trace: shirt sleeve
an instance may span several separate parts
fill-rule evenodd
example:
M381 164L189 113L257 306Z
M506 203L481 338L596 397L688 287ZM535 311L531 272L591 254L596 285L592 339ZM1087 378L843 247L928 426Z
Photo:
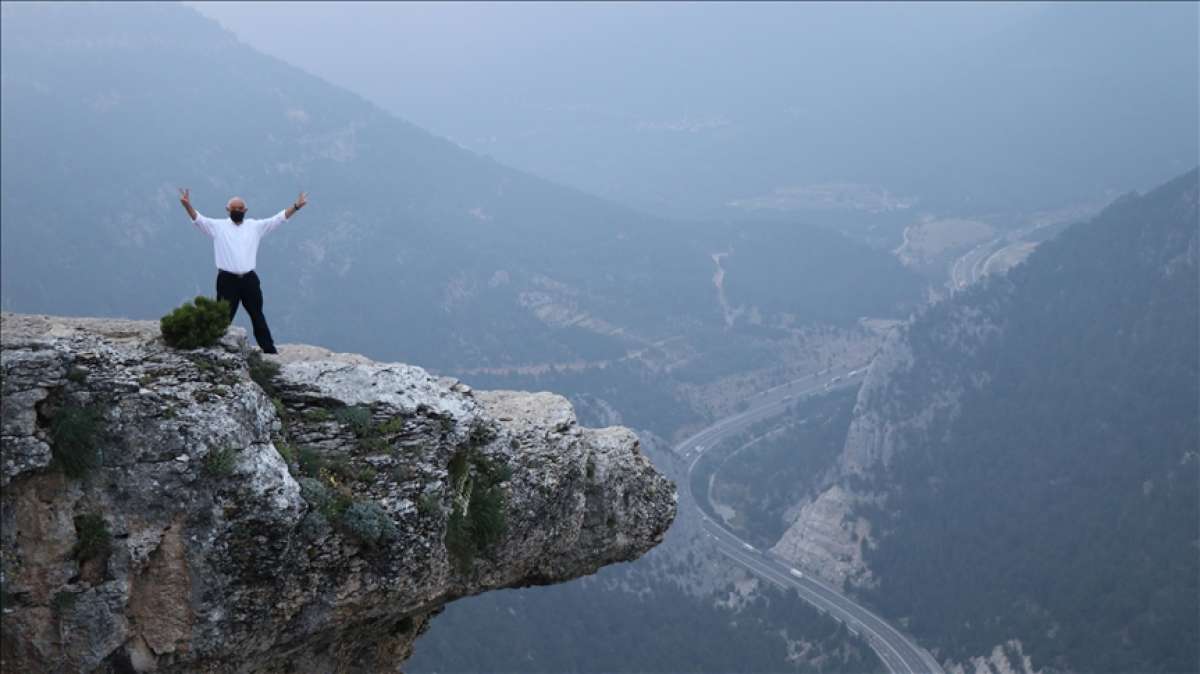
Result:
M261 232L261 236L264 236L272 231L286 220L286 210L281 210L279 213L269 218L259 221Z
M198 213L196 217L193 221L193 224L202 232L209 236L210 238L214 236L214 228L215 224L213 220Z

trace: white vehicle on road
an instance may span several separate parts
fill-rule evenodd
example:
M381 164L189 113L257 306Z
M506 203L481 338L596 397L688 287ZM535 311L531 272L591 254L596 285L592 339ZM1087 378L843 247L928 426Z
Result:
M748 544L744 543L743 542L743 546L746 550L751 551L756 551L756 549L752 546Z
M794 576L798 578L803 578L803 573L797 569L791 567L790 572L793 576Z

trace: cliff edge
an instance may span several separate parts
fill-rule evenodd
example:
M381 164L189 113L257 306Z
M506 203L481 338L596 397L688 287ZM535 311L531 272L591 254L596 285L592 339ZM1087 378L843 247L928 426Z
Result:
M417 367L286 344L278 356L256 356L237 327L212 348L182 351L164 346L156 322L3 314L0 321L3 408L0 420L0 568L4 671L397 672L434 613L453 599L494 589L560 582L592 573L605 564L635 559L661 541L675 514L676 489L639 453L637 437L626 428L582 429L566 399L549 393L476 392L456 380L434 377Z

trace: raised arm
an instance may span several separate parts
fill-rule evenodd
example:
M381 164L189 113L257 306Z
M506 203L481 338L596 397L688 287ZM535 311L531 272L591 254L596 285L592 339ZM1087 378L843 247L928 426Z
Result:
M193 207L190 202L190 190L185 188L179 188L180 196L180 200L182 205L185 209L191 219L195 221L198 215L197 211Z
M305 193L301 192L298 198L292 205L268 219L256 221L261 228L261 232L263 236L271 232L305 206L307 202Z
M190 203L190 193L188 189L180 188L180 202L187 212L193 223L200 231L211 237L213 236L212 222L207 218L199 214Z
M293 204L284 211L285 218L289 218L306 205L306 192L301 192L297 200Z

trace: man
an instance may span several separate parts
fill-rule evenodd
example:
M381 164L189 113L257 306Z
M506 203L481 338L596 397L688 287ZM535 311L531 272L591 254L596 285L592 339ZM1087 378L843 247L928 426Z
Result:
M230 322L236 314L239 303L243 304L250 316L256 341L264 353L277 353L263 311L263 298L259 278L255 272L257 251L260 240L306 205L306 194L302 191L293 205L265 220L245 219L247 208L243 199L236 197L231 198L226 207L229 217L218 221L201 215L191 206L189 189L180 189L181 203L197 228L213 239L216 266L218 270L216 285L217 300L227 300L230 305Z

